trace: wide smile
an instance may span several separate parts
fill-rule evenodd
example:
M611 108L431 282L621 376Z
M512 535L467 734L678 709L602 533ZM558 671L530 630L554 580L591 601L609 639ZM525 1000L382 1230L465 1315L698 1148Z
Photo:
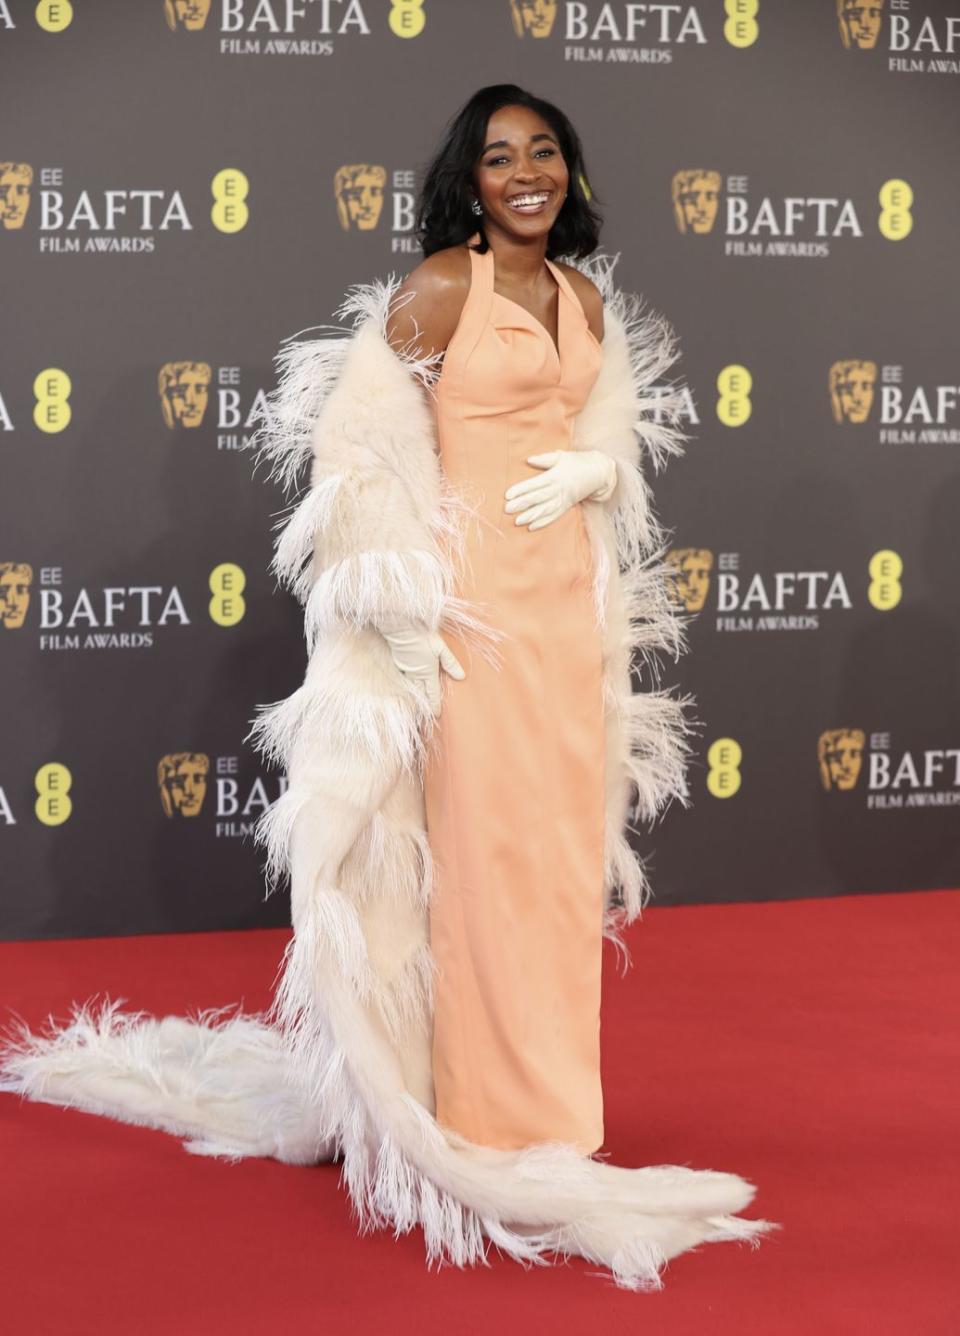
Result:
M514 212L527 215L534 215L544 211L550 200L552 192L548 191L538 191L534 192L520 193L505 199L505 205Z

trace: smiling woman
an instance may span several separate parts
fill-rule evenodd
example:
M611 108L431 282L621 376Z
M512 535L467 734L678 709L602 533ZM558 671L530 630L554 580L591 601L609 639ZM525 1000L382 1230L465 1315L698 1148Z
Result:
M481 90L459 114L425 181L419 220L425 259L399 286L387 331L393 347L443 359L430 401L444 480L474 499L477 521L465 535L456 596L486 611L503 641L496 663L453 630L435 639L409 622L397 628L404 655L421 635L416 667L440 712L423 774L426 820L433 866L428 939L435 969L431 1067L437 1121L472 1144L513 1151L558 1142L589 1156L604 1143L599 1037L601 944L605 925L612 937L611 866L614 834L604 795L617 765L607 743L615 724L610 621L596 592L608 555L587 520L599 508L624 520L633 494L600 430L588 443L576 438L585 408L623 365L615 361L621 342L604 349L604 296L583 265L560 262L559 253L580 261L595 249L600 224L583 190L586 175L577 135L561 112L509 85ZM462 211L468 202L477 230L462 239ZM682 1189L674 1202L688 1229L699 1229L685 1214Z
M356 318L352 333L290 343L258 442L274 477L293 487L308 464L311 484L278 532L273 570L303 602L309 659L302 687L263 709L253 731L257 747L286 768L289 786L258 825L271 874L290 873L293 932L270 1013L194 1020L81 1008L63 1031L23 1036L3 1055L1 1087L181 1133L198 1154L271 1156L295 1164L338 1158L362 1228L422 1229L429 1258L466 1265L484 1261L490 1243L523 1262L573 1253L606 1266L624 1288L657 1288L667 1259L708 1240L757 1239L768 1225L738 1216L754 1189L738 1175L667 1165L625 1169L594 1157L606 1138L600 1071L601 945L637 917L650 887L627 837L629 815L652 823L674 797L684 803L689 701L657 688L656 656L685 646L644 468L681 452L680 395L659 392L676 352L670 326L612 283L614 260L596 253L600 221L587 197L579 139L560 110L511 85L481 89L454 118L425 178L417 219L424 260L406 279L356 285L337 313ZM634 692L634 667L652 673L653 686Z

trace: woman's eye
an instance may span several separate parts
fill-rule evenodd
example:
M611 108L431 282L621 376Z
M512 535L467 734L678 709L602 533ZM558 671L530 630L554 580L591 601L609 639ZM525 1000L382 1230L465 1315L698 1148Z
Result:
M488 160L486 164L489 167L494 167L507 160L503 154L491 160ZM544 153L549 156L553 156L557 150L550 148L543 148L535 151L534 157Z

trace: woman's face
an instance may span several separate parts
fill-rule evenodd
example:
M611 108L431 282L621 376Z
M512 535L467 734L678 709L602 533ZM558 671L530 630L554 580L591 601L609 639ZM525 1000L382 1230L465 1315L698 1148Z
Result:
M486 229L499 229L512 236L528 239L549 233L562 207L569 182L569 174L558 143L548 123L529 108L522 106L505 106L489 118L482 151L474 173L474 186L484 211L483 222ZM521 199L531 195L541 197L525 205L520 203Z

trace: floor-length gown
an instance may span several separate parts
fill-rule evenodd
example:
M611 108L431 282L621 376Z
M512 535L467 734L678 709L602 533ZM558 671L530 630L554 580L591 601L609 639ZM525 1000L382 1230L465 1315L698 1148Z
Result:
M424 772L427 829L435 876L430 913L430 942L437 969L434 997L433 1068L438 1122L477 1143L507 1149L560 1139L590 1154L604 1141L600 1071L600 986L603 903L604 749L601 646L592 597L592 556L580 505L532 532L504 510L506 487L544 471L524 461L531 454L570 447L573 423L598 375L603 355L575 292L558 265L546 262L558 286L558 348L543 324L522 306L494 291L494 253L470 249L471 285L457 328L446 350L437 390L436 416L442 471L477 503L482 522L469 526L461 594L478 602L486 620L504 632L498 667L451 633L444 637L466 671L462 681L442 673L443 703Z

